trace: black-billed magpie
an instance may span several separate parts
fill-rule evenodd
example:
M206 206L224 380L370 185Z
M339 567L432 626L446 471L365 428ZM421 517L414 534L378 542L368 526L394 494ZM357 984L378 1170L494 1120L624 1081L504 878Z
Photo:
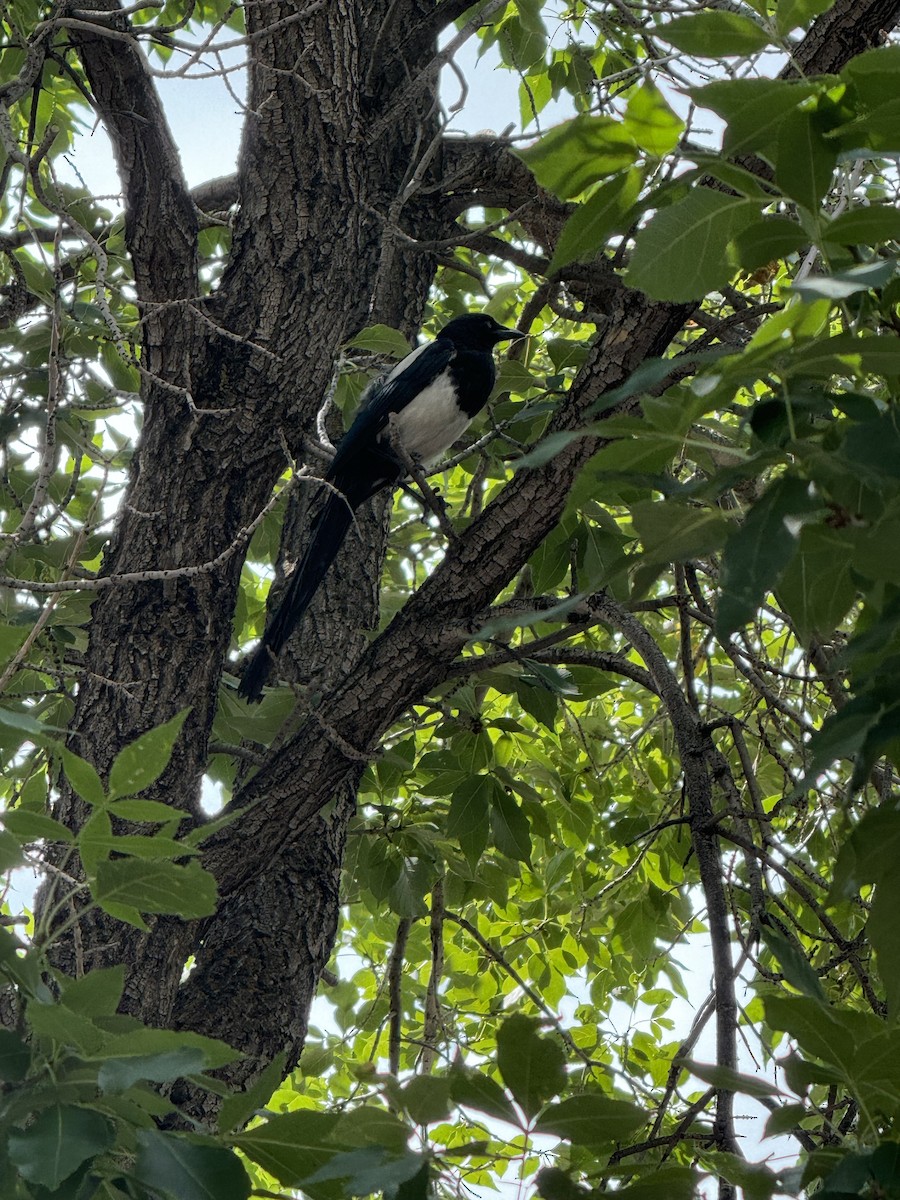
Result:
M527 336L519 330L506 328L486 313L474 313L455 318L441 329L434 341L417 347L390 371L367 387L360 411L340 443L324 479L332 487L313 524L309 544L289 580L284 595L242 677L238 693L249 701L259 701L271 665L304 613L337 554L352 523L354 510L382 488L395 486L407 471L391 440L397 438L405 454L424 463L437 457L456 441L488 400L496 375L491 349L498 343Z

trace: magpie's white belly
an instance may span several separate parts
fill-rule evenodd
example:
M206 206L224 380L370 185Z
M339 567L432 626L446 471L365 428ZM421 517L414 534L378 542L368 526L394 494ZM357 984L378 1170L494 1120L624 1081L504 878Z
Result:
M452 445L461 435L470 423L471 418L464 413L457 403L455 390L449 379L444 376L425 388L399 413L394 415L393 420L403 446L409 454L426 462L438 457Z

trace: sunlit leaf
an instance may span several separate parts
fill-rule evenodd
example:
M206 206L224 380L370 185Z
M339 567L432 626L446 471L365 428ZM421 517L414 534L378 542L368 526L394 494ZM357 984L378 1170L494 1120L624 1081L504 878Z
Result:
M548 132L532 147L518 151L541 185L565 200L577 196L591 184L606 176L619 173L632 164L638 152L633 140L620 123L611 117L582 115Z

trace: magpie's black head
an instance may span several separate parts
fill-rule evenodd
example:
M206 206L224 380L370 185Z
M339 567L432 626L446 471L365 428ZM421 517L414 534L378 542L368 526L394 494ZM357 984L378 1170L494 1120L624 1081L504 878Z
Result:
M452 320L440 330L438 337L448 339L462 348L488 351L496 344L503 341L522 338L528 335L517 329L511 329L503 326L487 313L470 313Z

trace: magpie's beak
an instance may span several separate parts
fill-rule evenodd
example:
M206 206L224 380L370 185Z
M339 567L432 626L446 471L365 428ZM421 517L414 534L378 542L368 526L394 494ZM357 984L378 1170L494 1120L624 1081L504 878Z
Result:
M526 338L528 334L518 329L498 328L494 333L494 341L497 343L509 340L516 340Z

